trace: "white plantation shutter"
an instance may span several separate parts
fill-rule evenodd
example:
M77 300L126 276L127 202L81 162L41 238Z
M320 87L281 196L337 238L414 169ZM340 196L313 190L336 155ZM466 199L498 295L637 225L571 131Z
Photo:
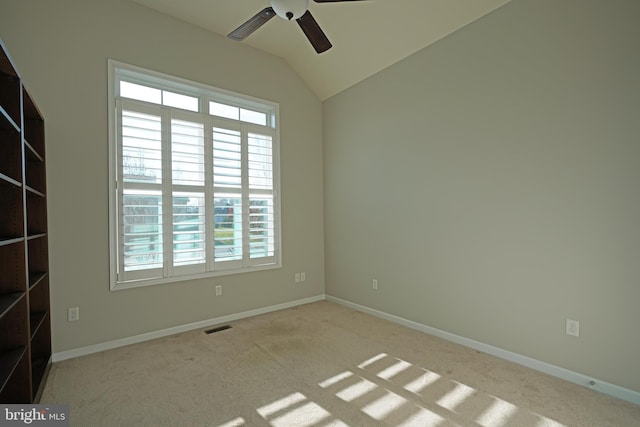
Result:
M160 115L123 110L122 115L122 158L123 182L161 183L162 177L162 148L161 119Z
M269 258L274 257L275 245L274 212L273 201L273 197L265 195L253 195L250 199L250 258L254 260L261 259L261 263L270 262Z
M213 159L214 169L213 178L214 186L221 189L228 188L237 189L242 187L242 147L241 132L238 130L232 130L219 127L213 127Z
M204 266L206 259L205 198L203 193L192 193L174 192L173 195L173 266L182 266L199 264ZM204 271L204 268L199 268L195 271Z
M243 177L242 133L237 125L237 130L213 126L212 131L213 170L214 228L214 261L219 264L221 268L236 268L242 265L244 244L243 233L244 225L242 184Z
M172 185L178 185L205 187L205 182L204 137L204 126L202 123L173 119L171 123L172 145L171 143L172 165Z
M154 74L147 76L135 67L121 69L114 66L113 97L114 107L111 172L112 180L112 289L117 289L205 276L279 267L279 201L277 197L277 105L253 99L245 100L239 95L226 92L219 93L196 84L192 88L183 81L174 84L170 78Z
M205 165L204 142L204 124L194 121L171 118L171 148L172 198L173 268L180 267L191 273L204 272L206 260L206 220L205 197ZM189 269L183 266L191 266Z
M249 132L248 137L248 164L249 198L250 211L249 216L250 238L249 247L251 260L261 260L261 262L270 262L270 258L274 256L275 240L273 197L273 157L272 136Z
M121 278L131 280L150 277L154 278L161 277L164 261L162 195L162 143L161 110L151 107L141 107L134 111L128 108L128 104L124 103L125 107L119 106L121 121L121 130L120 180L122 184L119 191L121 227L119 231L121 246L120 256Z
M269 192L273 192L273 169L272 146L272 137L268 135L264 135L253 133L248 133L248 164L249 186L250 190L266 190Z
M163 262L162 210L162 203L161 192L125 189L123 193L122 226L124 265L125 271L130 271L144 269L162 268Z

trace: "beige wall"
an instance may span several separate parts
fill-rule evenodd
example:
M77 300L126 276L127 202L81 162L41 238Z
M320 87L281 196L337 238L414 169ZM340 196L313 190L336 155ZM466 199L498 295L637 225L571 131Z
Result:
M323 103L326 293L631 389L640 391L640 224L640 3L632 0L514 0L506 6ZM580 338L565 336L565 318L580 320ZM372 291L371 278L379 279L379 291Z
M45 118L47 143L53 350L59 352L134 335L322 294L324 287L323 255L321 103L284 61L164 16L131 2L122 0L0 0L0 34ZM109 292L108 225L107 57L181 77L280 103L281 127L283 269L113 292ZM80 322L66 322L66 309L72 306L80 306ZM295 271L306 271L305 285L293 284ZM224 285L224 297L214 297L214 283Z

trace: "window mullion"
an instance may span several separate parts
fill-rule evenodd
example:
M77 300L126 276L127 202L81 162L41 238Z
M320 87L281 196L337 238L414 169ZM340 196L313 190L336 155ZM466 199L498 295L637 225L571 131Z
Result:
M206 265L206 271L213 271L215 267L214 258L215 258L214 221L215 216L214 203L215 192L213 186L213 178L214 174L213 165L213 120L206 117L204 125L204 153L205 175L204 187L205 207L205 243Z
M242 261L243 267L249 266L250 256L250 211L249 190L248 167L248 133L247 126L241 125L241 180L242 212L242 240L243 244L242 253Z
M171 123L171 111L163 108L161 116L162 124L162 201L163 205L162 212L163 224L162 222L164 240L163 249L163 277L169 277L173 276L173 206L172 183Z
M122 125L122 101L116 98L116 136L117 140L116 147L116 156L115 161L116 175L115 179L116 199L117 210L116 214L117 230L116 238L117 252L117 264L115 271L118 277L118 280L122 280L124 275L124 256L125 252L124 241L124 226L122 222L124 208L123 203L123 192L124 188L123 181L123 170L122 166L123 160L123 155L122 140L123 136Z

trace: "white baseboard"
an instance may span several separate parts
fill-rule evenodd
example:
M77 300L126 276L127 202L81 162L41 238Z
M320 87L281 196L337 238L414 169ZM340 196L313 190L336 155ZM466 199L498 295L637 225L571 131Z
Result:
M52 354L52 362L57 362L120 347L185 332L218 324L225 323L289 308L305 304L321 301L325 299L324 295L316 296L284 303L238 313L223 316L147 333L115 340L93 345Z
M332 296L326 295L325 299L356 310L441 338L512 362L591 389L635 404L640 405L640 392L625 388L578 373L541 361L480 342L444 331L358 304Z

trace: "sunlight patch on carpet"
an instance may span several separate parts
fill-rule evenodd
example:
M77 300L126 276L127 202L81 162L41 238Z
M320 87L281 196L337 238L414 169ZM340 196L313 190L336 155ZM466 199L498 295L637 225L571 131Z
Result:
M343 380L352 376L354 374L350 371L345 371L330 378L318 384L320 387L325 388L329 387Z
M426 427L434 427L439 425L445 421L443 417L424 408L420 408L418 412L410 417L405 421L398 427L413 427L417 426Z
M383 379L389 380L393 377L404 371L413 365L405 361L399 359L395 359L399 361L391 366L378 373L377 376Z
M412 381L406 384L403 388L407 390L416 394L420 394L420 392L432 384L436 381L442 377L438 374L430 371L426 371L426 372Z
M317 383L320 388L357 408L371 419L402 427L434 427L450 421L455 422L474 419L474 425L485 427L505 427L520 417L533 417L536 427L566 427L552 419L521 409L511 403L494 396L479 392L474 388L385 353L380 353L353 367L331 376ZM306 397L303 393L295 392L255 410L273 427L348 427L345 423L329 411ZM246 425L245 420L240 417L218 427L238 427ZM362 371L360 375L356 374L358 368ZM432 395L437 389L437 396Z
M306 427L315 426L324 421L329 421L324 425L327 427L344 427L348 425L339 420L328 420L334 418L331 413L316 403L310 400L302 393L297 392L257 409L257 412L274 427Z
M350 402L368 393L374 389L377 388L377 384L363 378L357 383L347 387L336 394L336 396L345 401Z
M474 393L476 390L464 384L453 381L456 385L455 388L438 400L436 403L442 407L447 409L451 411L455 411L455 408Z
M484 411L476 420L477 423L486 427L500 427L506 424L509 419L517 410L516 406L499 398L492 396L494 400L493 404Z
M301 393L297 392L298 393L293 393L286 397L269 404L257 409L257 412L265 419L278 412L298 403L305 401L306 397Z
M270 424L275 427L289 427L293 426L302 427L306 427L314 425L327 418L331 417L331 414L319 405L313 402L309 402L301 406L288 411L282 415L270 421Z
M220 425L217 427L241 427L246 425L244 418L240 417L238 417L230 421Z
M368 366L374 363L387 357L388 355L384 353L381 353L365 361L358 365L359 369L364 369Z
M392 412L408 402L406 399L388 390L387 393L382 397L374 401L362 408L362 411L371 417L377 420L382 420L388 416Z
M563 424L562 424L544 416L538 414L534 414L540 418L536 425L536 427L567 427Z

